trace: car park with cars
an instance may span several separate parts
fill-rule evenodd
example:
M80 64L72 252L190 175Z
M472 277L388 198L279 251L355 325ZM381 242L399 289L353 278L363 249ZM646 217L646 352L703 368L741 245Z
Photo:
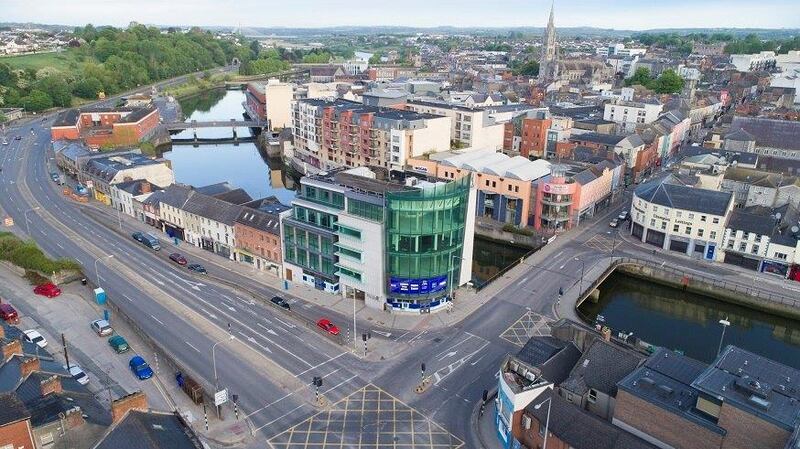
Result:
M137 355L130 359L129 366L131 370L134 374L139 380L145 380L151 378L154 374L152 369L142 357Z
M111 347L116 353L120 354L128 351L130 348L125 338L119 335L114 335L108 339L108 342Z
M53 283L46 283L35 286L33 291L35 294L51 298L58 297L61 293L61 289Z
M17 324L19 321L19 317L18 313L14 307L10 304L6 303L0 303L0 319L10 324Z
M83 370L79 366L74 364L70 364L70 366L64 365L64 369L67 370L74 380L83 385L89 384L89 378Z
M90 323L91 328L97 335L101 337L106 336L113 334L113 329L107 320L102 319L100 320L95 320Z
M31 329L23 331L23 338L26 342L35 344L40 348L45 348L48 343L46 339L36 330Z

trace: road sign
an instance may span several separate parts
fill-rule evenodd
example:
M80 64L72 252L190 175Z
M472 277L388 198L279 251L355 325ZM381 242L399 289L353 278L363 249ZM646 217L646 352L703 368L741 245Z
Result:
M222 389L224 390L217 391L214 396L214 402L215 406L219 406L227 402L228 400L228 390L226 389Z

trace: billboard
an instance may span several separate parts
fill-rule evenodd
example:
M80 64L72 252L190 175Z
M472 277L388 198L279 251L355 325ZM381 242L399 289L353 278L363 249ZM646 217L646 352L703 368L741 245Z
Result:
M438 276L439 277L415 279L390 277L390 293L394 294L409 295L422 295L442 291L447 289L448 275Z

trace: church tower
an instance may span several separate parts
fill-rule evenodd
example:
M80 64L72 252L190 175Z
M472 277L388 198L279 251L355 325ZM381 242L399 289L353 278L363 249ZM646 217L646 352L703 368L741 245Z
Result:
M542 82L551 82L557 79L558 75L558 57L556 37L554 22L554 3L551 7L549 19L543 38L542 50L539 63L540 64L538 80Z

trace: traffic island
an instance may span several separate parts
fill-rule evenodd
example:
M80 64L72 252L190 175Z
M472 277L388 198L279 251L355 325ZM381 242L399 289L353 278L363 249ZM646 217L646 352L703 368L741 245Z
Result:
M425 377L415 388L415 392L418 394L422 394L432 385L432 381L430 377Z

